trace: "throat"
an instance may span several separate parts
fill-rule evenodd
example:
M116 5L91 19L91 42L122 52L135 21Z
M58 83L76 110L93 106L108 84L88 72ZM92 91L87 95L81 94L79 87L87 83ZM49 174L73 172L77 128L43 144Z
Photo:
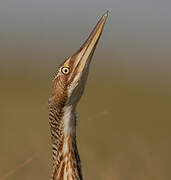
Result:
M54 119L57 123L53 126L51 125L52 144L53 154L53 167L52 180L82 180L81 165L77 147L76 142L76 113L74 108L70 105L71 106L65 106L62 111L62 115L61 113L54 113L57 115L57 114L61 114L61 117L57 117Z

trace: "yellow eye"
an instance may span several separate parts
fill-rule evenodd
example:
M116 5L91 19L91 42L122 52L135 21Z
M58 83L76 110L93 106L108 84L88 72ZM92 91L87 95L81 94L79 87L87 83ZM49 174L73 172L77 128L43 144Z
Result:
M62 67L61 72L62 70L62 73L66 75L69 74L70 70L69 67Z

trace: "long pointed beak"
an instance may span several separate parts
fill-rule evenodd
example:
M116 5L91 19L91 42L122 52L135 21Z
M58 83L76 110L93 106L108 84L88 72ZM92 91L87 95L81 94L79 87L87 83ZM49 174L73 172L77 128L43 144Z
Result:
M76 70L78 72L82 72L85 66L90 63L92 56L97 45L99 39L102 33L104 25L106 21L108 14L108 10L102 17L97 24L91 33L88 38L85 42L80 48L73 56L68 59L70 63L71 61L73 65L71 74Z

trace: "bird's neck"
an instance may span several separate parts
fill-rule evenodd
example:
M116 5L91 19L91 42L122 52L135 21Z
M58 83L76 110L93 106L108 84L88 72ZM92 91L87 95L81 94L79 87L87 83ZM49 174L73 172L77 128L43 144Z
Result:
M69 106L64 106L62 109L50 108L49 117L51 128L52 147L53 151L53 167L52 180L82 180L81 165L79 156L76 143L76 116L75 107L74 109L71 105Z

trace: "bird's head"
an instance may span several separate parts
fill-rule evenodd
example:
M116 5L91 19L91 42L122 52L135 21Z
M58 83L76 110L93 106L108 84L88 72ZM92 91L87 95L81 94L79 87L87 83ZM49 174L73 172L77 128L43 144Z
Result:
M51 96L49 100L50 104L54 104L57 108L65 106L67 104L76 105L82 95L85 86L91 60L93 54L101 34L107 17L107 11L102 17L95 27L90 35L86 41L77 52L62 63L59 67L57 71L53 80Z

